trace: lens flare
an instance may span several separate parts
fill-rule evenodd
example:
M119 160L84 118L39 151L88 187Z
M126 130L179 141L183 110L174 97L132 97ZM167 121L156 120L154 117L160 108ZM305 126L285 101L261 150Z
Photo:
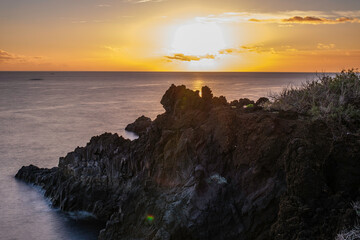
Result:
M150 222L152 222L154 220L154 216L152 215L147 215L147 218L146 219Z

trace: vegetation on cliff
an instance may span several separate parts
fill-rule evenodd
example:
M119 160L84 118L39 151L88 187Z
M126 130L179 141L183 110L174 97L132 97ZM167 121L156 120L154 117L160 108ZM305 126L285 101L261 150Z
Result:
M347 133L359 134L360 118L360 73L354 70L347 70L335 75L335 76L324 75L315 80L309 81L305 83L300 87L290 87L277 94L272 95L274 102L271 106L272 109L279 110L288 110L312 116L313 119L319 119L326 122L336 136L340 136Z
M360 239L360 227L359 223L360 217L360 201L359 201L352 203L352 205L356 213L358 218L354 227L347 229L344 230L336 236L335 240L356 240Z

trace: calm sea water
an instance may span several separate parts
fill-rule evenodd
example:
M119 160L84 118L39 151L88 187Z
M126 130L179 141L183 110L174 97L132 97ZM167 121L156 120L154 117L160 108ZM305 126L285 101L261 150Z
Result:
M78 146L84 146L92 136L107 132L116 132L129 138L135 137L124 131L125 126L143 114L153 119L164 111L159 101L166 90L172 84L183 84L192 89L199 89L205 85L210 86L215 96L224 95L229 101L245 97L255 100L272 92L276 92L289 85L298 85L302 82L315 78L315 74L303 73L170 73L82 72L0 72L0 219L0 239L8 240L23 239L51 240L66 239L96 239L99 228L97 223L86 221L81 218L74 218L51 207L49 200L45 199L39 189L15 180L14 176L19 168L24 165L34 164L41 167L52 167L57 165L59 156L64 156Z

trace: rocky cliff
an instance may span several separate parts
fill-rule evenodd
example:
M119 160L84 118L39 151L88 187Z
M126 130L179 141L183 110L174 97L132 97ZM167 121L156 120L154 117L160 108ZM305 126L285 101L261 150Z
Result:
M333 239L338 232L354 224L356 214L350 203L360 199L360 136L349 135L340 140L334 140L326 124L295 113L265 111L256 103L249 104L244 108L243 100L228 103L224 97L213 97L209 88L203 88L202 95L183 86L172 85L166 92L161 101L166 111L153 121L141 117L139 127L131 126L141 132L139 139L131 141L114 134L106 133L92 138L85 147L77 148L59 161L58 167L50 169L40 169L31 165L20 169L15 177L43 187L55 206L65 211L87 210L106 222L106 228L99 233L99 239L146 239L150 240L258 239Z

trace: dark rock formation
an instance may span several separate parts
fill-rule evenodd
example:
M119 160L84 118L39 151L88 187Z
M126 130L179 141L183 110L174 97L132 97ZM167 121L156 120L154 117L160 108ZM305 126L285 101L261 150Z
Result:
M256 106L254 101L250 100L247 98L240 98L242 99L232 101L230 104L231 107L234 108L241 109L239 110L246 108L246 106L250 105L251 107Z
M201 96L204 101L210 103L213 97L213 96L212 92L210 88L206 86L203 86L201 90L202 94L202 96Z
M125 130L133 132L140 136L141 135L145 133L146 133L147 129L151 124L151 119L142 115L142 116L136 119L135 122L132 123L127 125L125 129Z
M268 98L264 97L260 97L256 102L255 104L258 106L261 106L268 102L270 102Z
M106 228L100 232L99 239L149 239L153 240L258 239L333 239L336 234L348 225L352 225L356 215L349 202L359 199L360 167L360 138L354 135L335 142L328 127L320 121L312 121L304 116L294 118L263 110L241 111L233 108L221 98L215 99L209 91L203 96L182 86L171 85L161 100L166 112L157 117L135 141L126 140L116 134L107 133L93 138L85 147L79 148L60 159L58 168L40 169L31 165L20 169L16 177L43 187L55 205L66 211L86 210L107 221ZM236 102L243 107L244 101Z

